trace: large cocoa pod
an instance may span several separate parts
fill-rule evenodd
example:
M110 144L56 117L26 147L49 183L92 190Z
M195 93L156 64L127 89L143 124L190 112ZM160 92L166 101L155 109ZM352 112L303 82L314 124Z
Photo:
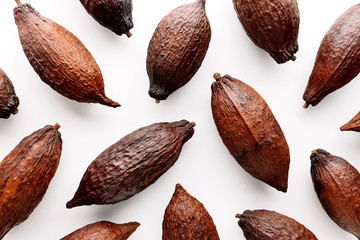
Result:
M350 121L342 126L341 126L340 130L343 131L353 131L360 132L360 112L354 116Z
M12 83L8 77L2 69L0 67L0 118L5 118L5 119L9 118L11 114L16 114L18 110L17 109L17 108L19 104L19 99L16 95L14 87Z

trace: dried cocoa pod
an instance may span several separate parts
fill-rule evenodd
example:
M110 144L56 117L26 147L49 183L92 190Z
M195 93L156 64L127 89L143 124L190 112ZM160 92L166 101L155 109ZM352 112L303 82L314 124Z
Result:
M0 118L5 118L5 119L9 118L11 114L15 114L18 112L17 108L19 104L19 99L16 95L14 87L12 83L8 77L2 69L0 67Z
M200 67L208 48L211 36L211 31L209 22L205 10L205 0L196 0L195 2L183 5L173 10L164 17L157 26L148 47L146 63L146 67L150 82L149 95L158 102L167 98L172 93L190 81Z
M286 216L273 211L263 210L247 210L242 214L237 214L236 216L239 220L238 224L243 229L244 235L247 240L291 240L295 239L308 240L317 240L316 236L309 230L304 226L295 220Z
M65 207L70 208L83 205L102 204L113 204L127 199L140 192L153 183L173 165L179 157L183 144L191 138L194 132L193 128L196 124L183 120L181 121L166 123L155 123L149 126L141 128L129 134L102 152L89 166L83 176L79 186L72 200L67 203Z
M220 240L215 226L211 217L201 202L200 202L186 191L180 184L177 184L173 195L165 211L163 223L163 231L162 240L184 240L193 239Z
M322 149L313 150L310 157L311 161L311 175L315 191L322 206L331 219L340 227L344 230L354 235L360 239L360 188L360 173L349 163L340 157L334 156Z
M343 125L340 129L342 131L353 131L360 132L360 112L354 116L349 122Z
M119 104L106 97L104 89L104 83L100 68L91 54L76 36L66 29L53 21L42 16L29 4L22 4L17 0L18 6L14 10L15 21L18 28L19 36L24 52L34 70L46 84L62 95L68 98L79 102L94 103L98 103L113 107L121 106Z
M9 230L27 219L40 202L45 194L49 184L57 169L62 149L62 144L61 135L58 131L59 125L55 124L54 126L46 126L36 131L22 140L3 160L0 164L0 237L1 240Z
M289 60L294 60L297 58L293 55L298 51L298 36L300 19L298 5L296 0L264 0L260 1L246 0L233 0L235 10L240 21L245 31L251 40L259 47L269 53L272 58L279 64L287 62Z
M128 239L131 234L135 231L140 224L137 222L131 222L123 224L116 224L111 222L105 221L102 221L90 224L83 227L60 239L61 240L124 240Z
M314 66L304 93L303 98L306 102L303 108L307 108L310 105L315 106L324 98L329 94L342 87L348 83L357 76L360 70L359 60L360 62L360 4L356 4L349 9L338 18L325 35L318 50Z
M237 162L249 173L254 177L266 183L280 191L287 192L288 173L290 161L289 149L284 135L279 125L269 107L263 98L250 86L228 75L222 76L217 73L213 75L216 80L211 86L212 92L211 105L214 121L223 142Z

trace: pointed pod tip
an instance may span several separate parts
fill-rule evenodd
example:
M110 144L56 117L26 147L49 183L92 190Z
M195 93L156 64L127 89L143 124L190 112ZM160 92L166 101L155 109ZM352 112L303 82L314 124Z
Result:
M105 105L105 106L109 106L115 108L122 106L117 102L114 101L109 98L108 99L105 95L105 97L103 97L99 103Z
M53 127L54 130L57 130L62 126L58 123L56 123Z
M215 73L213 76L213 78L217 81L219 81L221 78L221 74L219 73Z

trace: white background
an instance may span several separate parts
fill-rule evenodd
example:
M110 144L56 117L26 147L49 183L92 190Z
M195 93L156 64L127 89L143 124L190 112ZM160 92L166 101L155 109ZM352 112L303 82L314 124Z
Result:
M40 239L44 240L57 239L87 224L101 220L107 220L119 223L138 221L142 225L131 235L130 240L161 239L163 214L177 183L181 183L185 189L203 203L214 220L221 239L227 240L244 239L242 231L238 226L234 215L248 209L263 209L275 210L299 221L312 231L319 239L334 240L350 240L355 238L338 227L324 212L314 192L309 171L311 150L321 147L335 155L342 156L360 170L360 134L353 132L340 132L339 127L353 117L360 109L359 95L360 81L356 79L346 86L325 98L318 106L303 109L302 95L311 72L318 47L324 35L335 20L347 9L359 1L320 0L314 1L298 0L301 18L299 38L299 48L296 61L279 65L266 53L254 45L246 35L236 16L231 0L207 0L206 10L213 30L209 49L201 68L188 84L170 96L167 100L157 104L148 95L148 81L145 64L147 46L155 28L164 15L174 8L190 1L186 0L134 0L132 37L118 36L100 25L87 13L78 0L33 0L29 2L43 15L66 27L81 40L93 55L102 70L107 95L123 105L116 109L96 104L84 104L69 100L54 91L41 81L28 62L22 50L13 16L13 9L16 5L14 0L3 0L0 4L0 65L13 82L20 100L19 113L6 120L0 119L0 153L1 159L13 149L21 139L47 124L60 123L63 142L63 150L58 169L43 200L26 221L14 228L6 235L5 240ZM177 163L154 184L142 192L126 201L114 205L79 207L70 210L65 208L66 202L71 199L87 166L106 148L127 134L143 126L162 121L174 121L184 119L196 122L195 134L185 145ZM231 156L221 141L212 118L210 104L212 76L215 72L231 75L251 85L262 95L271 108L287 138L291 154L288 192L284 194L253 178L242 169Z

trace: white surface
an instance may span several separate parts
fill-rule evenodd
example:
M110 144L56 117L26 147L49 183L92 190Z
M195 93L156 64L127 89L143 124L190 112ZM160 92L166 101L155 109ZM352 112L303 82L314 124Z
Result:
M356 238L341 229L326 215L317 198L311 182L309 157L311 150L320 147L335 155L342 156L360 170L360 134L351 132L340 132L339 127L355 115L360 109L359 97L360 81L356 79L346 86L325 98L318 106L304 110L302 97L320 42L330 26L343 12L358 1L319 0L315 1L298 0L301 17L297 61L279 65L266 53L255 46L246 35L236 16L231 0L208 0L206 8L212 29L212 37L209 49L201 68L188 84L170 96L167 100L157 104L148 95L148 79L145 68L146 50L154 29L163 16L175 7L191 1L185 0L170 1L166 0L134 0L134 25L132 38L119 37L97 23L84 9L78 0L36 0L29 1L42 15L55 21L73 32L91 52L102 70L105 81L105 91L110 98L121 103L122 107L115 109L97 104L84 104L69 100L54 91L41 81L28 62L22 50L12 12L16 5L14 0L3 0L0 9L0 66L12 80L20 100L19 113L7 120L0 120L0 155L1 159L13 149L21 139L47 124L60 123L63 142L63 150L58 169L43 200L26 221L14 228L6 235L5 240L35 239L58 239L87 224L101 220L107 220L120 223L138 220L142 225L131 235L130 240L161 239L163 214L177 183L181 183L185 189L203 203L213 218L221 240L245 239L234 215L247 209L265 209L274 210L296 219L312 231L319 239L334 240L350 240ZM185 145L177 163L154 184L139 194L126 201L114 205L81 207L66 209L65 204L73 195L87 166L103 150L127 134L143 126L160 121L174 121L186 119L197 123L194 136ZM288 193L284 194L253 178L242 169L231 156L221 141L212 118L210 103L212 76L216 72L227 74L240 79L254 87L267 101L284 132L290 148L291 158Z

